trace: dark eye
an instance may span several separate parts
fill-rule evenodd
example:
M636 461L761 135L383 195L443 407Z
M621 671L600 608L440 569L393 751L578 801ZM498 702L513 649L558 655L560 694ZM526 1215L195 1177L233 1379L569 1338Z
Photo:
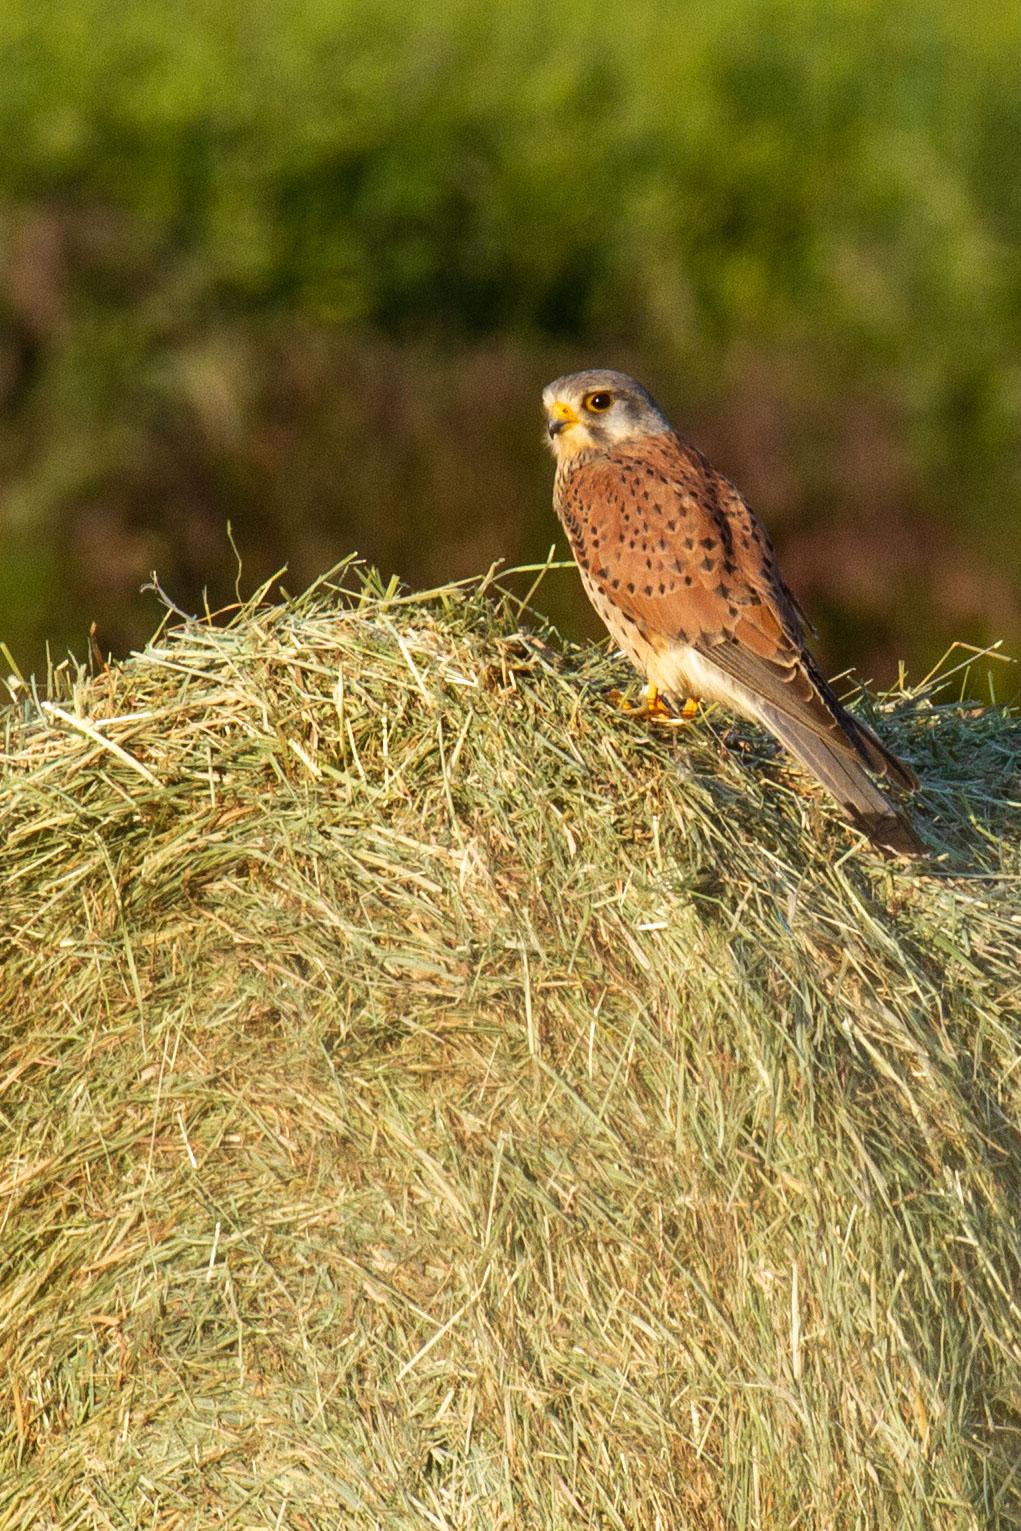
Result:
M613 401L613 396L608 392L597 392L588 396L585 402L586 408L593 412L602 412L609 409Z

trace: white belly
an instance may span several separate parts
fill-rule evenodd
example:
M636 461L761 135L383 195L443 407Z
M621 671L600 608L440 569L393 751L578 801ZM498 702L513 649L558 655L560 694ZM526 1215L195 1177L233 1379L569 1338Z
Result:
M585 571L581 569L582 580L594 608L623 652L650 684L679 703L688 698L717 702L755 721L761 720L753 698L705 655L686 645L658 634L646 634L602 593Z
M647 679L661 691L677 699L689 697L720 703L749 718L759 721L758 710L748 692L703 654L685 645L675 644L654 653L652 661L646 668Z

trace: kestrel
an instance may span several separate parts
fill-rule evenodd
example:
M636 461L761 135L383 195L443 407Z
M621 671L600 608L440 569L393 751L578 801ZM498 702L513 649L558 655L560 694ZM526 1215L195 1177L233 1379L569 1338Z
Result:
M924 850L910 823L873 780L873 774L908 792L918 785L914 773L885 748L873 731L843 708L806 645L802 616L780 574L769 535L738 491L674 430L646 389L627 375L609 370L591 370L565 376L548 385L543 394L550 442L557 462L553 505L568 535L588 597L615 641L647 680L650 711L661 694L676 707L684 697L718 702L767 728L838 802L851 822L884 850L911 856Z

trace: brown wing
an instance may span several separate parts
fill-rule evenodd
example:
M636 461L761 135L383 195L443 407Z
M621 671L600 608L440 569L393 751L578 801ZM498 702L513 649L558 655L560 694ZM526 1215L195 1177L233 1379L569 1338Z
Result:
M797 609L778 572L774 550L764 528L734 488L717 474L699 453L672 433L650 437L569 469L558 483L557 510L569 534L577 561L609 599L644 629L707 650L730 640L771 663L795 664L805 645Z
M667 637L699 650L757 700L809 730L848 746L874 770L890 775L904 786L914 785L913 774L885 750L873 734L844 712L806 647L799 609L781 577L769 535L735 488L674 433L667 433L619 447L606 456L573 465L558 479L557 506L579 564L602 593L647 635Z

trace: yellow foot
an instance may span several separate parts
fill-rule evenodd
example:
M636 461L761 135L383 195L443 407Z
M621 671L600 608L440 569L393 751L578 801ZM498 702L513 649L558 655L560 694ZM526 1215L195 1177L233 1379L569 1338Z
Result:
M667 726L678 726L690 721L698 714L699 702L690 698L686 700L679 712L673 710L664 700L657 688L651 684L646 687L644 704L636 704L629 701L622 692L615 690L610 691L610 698L620 710L631 716L639 716Z

